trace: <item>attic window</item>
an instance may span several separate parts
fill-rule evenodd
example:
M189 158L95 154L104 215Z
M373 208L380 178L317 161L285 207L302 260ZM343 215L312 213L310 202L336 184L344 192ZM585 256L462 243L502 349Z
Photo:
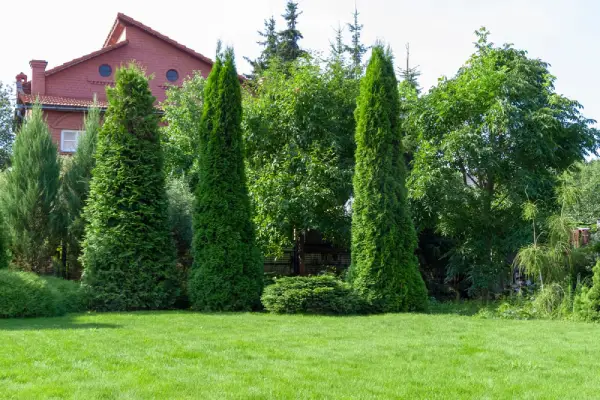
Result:
M99 74L103 77L109 77L112 73L112 69L110 65L106 64L102 64L99 68Z
M171 69L167 71L166 76L167 80L171 82L174 82L178 80L179 76L177 71L173 69Z

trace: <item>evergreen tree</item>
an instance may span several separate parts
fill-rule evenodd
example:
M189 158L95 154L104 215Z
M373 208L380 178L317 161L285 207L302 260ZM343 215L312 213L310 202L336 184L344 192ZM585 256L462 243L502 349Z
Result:
M268 68L269 62L272 58L277 56L278 52L279 40L276 28L276 22L273 16L270 18L264 21L265 28L264 32L259 31L258 34L265 39L256 43L263 47L263 49L259 58L255 60L251 60L247 57L244 58L253 66L253 72L251 76L255 76Z
M352 222L352 264L350 278L358 292L373 306L373 311L386 312L421 310L426 307L427 292L418 268L418 263L414 253L417 245L415 230L407 206L403 152L400 132L399 109L399 98L391 55L380 45L375 47L362 83L356 111L356 162L354 180L354 196Z
M60 167L56 145L52 141L49 129L43 118L41 106L37 103L33 108L32 113L25 122L15 140L11 162L12 167L7 173L3 196L6 224L10 238L14 262L24 268L39 272L46 270L50 266L51 257L57 249L57 207Z
M331 60L340 64L344 64L344 59L345 47L343 43L343 29L339 24L337 29L334 29L335 33L335 38L333 42L330 42L330 46Z
M410 67L410 47L408 43L406 45L406 68L399 68L399 74L404 82L409 85L415 90L416 90L419 94L420 90L418 82L418 78L422 73L418 70L419 66L414 67Z
M301 50L298 41L304 37L297 28L298 17L303 13L298 11L298 3L290 0L288 0L285 13L281 16L286 20L287 29L283 30L278 33L279 42L278 47L278 55L283 62L291 62L302 56L305 52Z
M250 310L259 306L262 287L263 266L261 253L255 243L255 232L251 217L251 209L246 182L241 125L242 112L240 83L237 74L232 49L227 49L224 56L219 54L206 84L199 162L199 183L196 190L196 201L194 217L194 239L193 244L194 262L188 287L191 302L194 309L211 310Z
M96 154L96 165L92 172L88 202L84 210L86 223L82 259L84 267L83 284L91 291L91 307L100 310L157 309L171 307L178 293L175 264L175 251L168 223L168 203L165 191L165 179L163 169L163 157L159 138L158 115L153 105L155 100L149 89L147 78L139 67L133 64L116 71L114 88L107 88L108 106L104 124L99 131Z
M350 54L351 61L354 69L355 76L361 76L363 71L362 61L362 57L366 52L367 48L361 41L361 36L363 25L358 23L358 19L359 13L356 7L353 16L353 22L348 24L349 30L352 36L352 40L351 45L345 47L346 51Z
M66 277L76 276L81 269L79 259L81 252L81 243L84 233L84 222L81 214L89 193L90 183L92 172L96 162L95 155L98 135L101 121L100 110L96 105L89 109L84 121L84 134L79 141L76 151L65 170L61 187L63 215L65 219L65 227L62 251L65 271L62 275Z

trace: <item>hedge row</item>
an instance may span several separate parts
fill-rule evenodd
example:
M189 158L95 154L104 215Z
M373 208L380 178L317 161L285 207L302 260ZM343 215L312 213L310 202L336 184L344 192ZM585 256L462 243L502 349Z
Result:
M23 317L47 317L64 315L65 313L84 311L87 304L86 297L79 284L74 282L52 277L43 278L34 273L5 270L0 270L0 318Z

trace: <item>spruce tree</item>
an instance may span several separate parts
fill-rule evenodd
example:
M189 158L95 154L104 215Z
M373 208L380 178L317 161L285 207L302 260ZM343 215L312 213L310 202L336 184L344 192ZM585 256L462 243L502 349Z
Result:
M258 33L264 40L257 42L263 49L258 59L252 60L247 57L244 57L253 67L252 77L254 77L268 68L269 62L272 58L277 56L279 41L278 35L276 29L276 21L272 15L270 18L264 21L265 28L264 32L259 31Z
M278 47L278 55L283 62L292 62L304 54L304 51L300 49L298 41L304 37L297 28L298 18L302 13L298 11L298 3L290 0L288 0L285 13L281 16L285 19L287 25L286 29L278 33L279 42Z
M360 91L356 113L356 162L354 180L354 201L352 207L352 265L349 277L358 291L377 312L391 312L421 310L425 308L427 297L426 289L418 268L417 258L414 253L417 245L415 230L408 210L405 183L405 170L399 120L399 98L391 55L379 45L374 48Z
M84 267L82 282L90 290L91 306L98 310L162 309L172 306L178 293L176 278L175 251L168 223L168 203L165 191L165 179L163 169L163 157L159 138L158 115L153 105L155 100L151 93L144 72L137 66L132 64L118 70L115 76L115 87L107 88L108 106L103 124L98 136L95 167L92 172L88 202L84 210L84 217L86 221L82 260Z
M368 48L361 42L361 36L363 25L359 23L358 19L359 13L356 7L353 16L353 23L348 23L348 27L352 37L351 45L345 47L347 52L350 54L350 57L354 71L355 76L361 76L363 71L362 58Z
M35 104L31 114L26 120L15 140L11 162L12 167L7 173L3 198L5 219L14 262L22 268L39 272L45 271L49 268L52 256L58 247L57 233L57 209L60 167L56 145L52 140L48 126L44 120L40 104Z
M66 168L61 187L61 191L65 222L65 228L63 244L63 259L66 263L65 277L76 276L81 269L79 259L81 252L81 243L84 232L84 222L81 214L85 203L88 197L92 171L95 165L95 156L98 134L101 122L100 109L96 106L92 106L84 118L84 134L79 141L76 151Z
M226 49L224 56L218 55L205 87L205 97L199 160L199 183L197 187L194 217L194 239L193 243L194 261L188 287L192 308L204 310L249 310L259 307L262 284L263 266L261 253L255 243L255 233L251 217L251 208L246 183L241 126L242 111L240 83L237 74L232 49Z

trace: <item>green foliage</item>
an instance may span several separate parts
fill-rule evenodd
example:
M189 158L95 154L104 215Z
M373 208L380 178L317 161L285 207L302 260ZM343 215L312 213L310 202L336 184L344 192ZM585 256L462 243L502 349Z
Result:
M304 313L325 314L352 314L364 312L365 306L360 298L353 290L350 285L331 275L309 277L287 277L276 279L274 284L267 286L261 299L263 305L268 312L287 314Z
M96 165L92 172L89 199L84 211L86 223L82 259L84 270L82 281L91 294L91 308L98 310L162 309L172 306L178 291L175 264L175 253L168 223L168 203L165 191L165 179L163 169L163 157L159 139L158 116L153 105L155 100L149 89L147 80L140 68L133 64L116 71L115 86L107 89L109 105L105 117L105 121L99 133L96 154Z
M297 29L298 17L303 13L298 11L298 3L291 0L288 0L286 4L286 11L282 16L286 22L286 28L278 33L278 42L277 55L285 64L293 61L306 53L300 48L298 41L303 38L302 33Z
M359 13L356 7L353 16L353 22L347 24L352 37L351 45L346 45L345 50L349 53L353 69L353 73L355 77L361 76L363 71L362 57L367 52L367 48L361 41L361 37L363 26L358 20Z
M353 135L355 124L353 116L358 88L358 80L348 79L348 71L339 64L332 63L323 71L315 60L301 60L290 66L286 74L274 65L265 72L254 94L244 97L244 119L243 124L246 146L246 158L250 192L254 205L258 239L267 255L280 255L283 249L293 246L294 231L318 230L328 240L342 244L349 243L350 218L345 206L351 195L351 182L354 160L354 142Z
M399 99L391 54L385 52L382 46L375 46L361 88L356 113L356 164L354 178L354 201L352 205L352 262L350 277L355 287L372 307L373 311L388 312L424 310L427 303L427 292L418 268L418 263L414 253L417 244L415 230L408 209L404 184L405 170L400 130L399 109Z
M600 219L600 160L593 160L585 163L578 163L561 175L562 190L560 194L564 199L566 204L565 213L577 223L585 225L594 224Z
M0 170L4 170L10 165L10 161L14 139L14 134L13 130L14 122L14 107L12 103L12 91L10 87L5 85L0 81Z
M581 291L575 296L574 307L575 314L581 319L589 321L600 321L600 259L593 269L592 286L582 286Z
M81 255L81 244L83 240L85 223L81 215L89 194L92 171L96 163L95 155L98 135L101 121L100 110L97 106L90 108L84 120L84 134L79 141L76 152L66 164L61 187L62 216L65 220L64 222L66 230L63 243L66 248L62 250L67 252L67 269L63 275L68 276L78 276L82 269L79 259Z
M21 129L15 140L11 162L12 167L7 173L2 198L5 219L14 262L22 268L41 272L50 266L51 256L55 253L58 243L58 200L60 166L56 146L52 141L48 127L44 120L40 105L36 104Z
M555 208L553 193L558 172L564 170L596 147L599 138L598 131L591 127L592 121L581 116L581 104L557 94L554 89L554 77L549 73L548 64L538 59L529 58L525 52L508 45L497 47L487 41L488 32L483 29L478 32L477 50L452 79L440 79L439 85L422 98L418 115L418 144L408 185L417 220L421 226L432 227L445 236L455 239L457 243L449 258L448 280L465 276L470 279L472 292L485 294L500 289L506 277L507 264L515 250L526 242L530 232L528 224L517 217L526 201L536 202L543 211Z
M256 42L263 48L258 59L254 60L244 57L253 67L252 77L256 77L256 75L260 74L269 67L270 60L278 56L278 50L280 45L279 41L280 39L276 30L276 22L273 16L272 16L264 21L264 32L258 32L263 39L263 40Z
M167 98L162 104L164 113L163 120L166 124L162 129L163 148L167 175L185 175L193 188L197 182L198 166L197 147L199 139L201 117L203 108L205 80L201 73L195 73L193 77L185 79L181 87L176 86L170 87L167 91Z
M26 272L20 272L8 270L0 270L0 318L54 316L64 314L65 308L60 306L61 296L49 283L34 273Z
M249 310L259 307L263 281L263 265L261 253L255 242L255 229L251 219L251 206L246 184L241 123L242 116L241 89L235 65L233 50L227 49L224 56L218 55L205 87L203 117L199 148L199 182L196 189L196 200L194 216L194 262L188 285L190 299L195 309L210 310Z
M58 296L57 307L57 312L60 316L65 313L69 313L82 312L86 310L88 305L87 293L78 282L54 277L49 276L45 277L42 277L54 292L55 296Z

